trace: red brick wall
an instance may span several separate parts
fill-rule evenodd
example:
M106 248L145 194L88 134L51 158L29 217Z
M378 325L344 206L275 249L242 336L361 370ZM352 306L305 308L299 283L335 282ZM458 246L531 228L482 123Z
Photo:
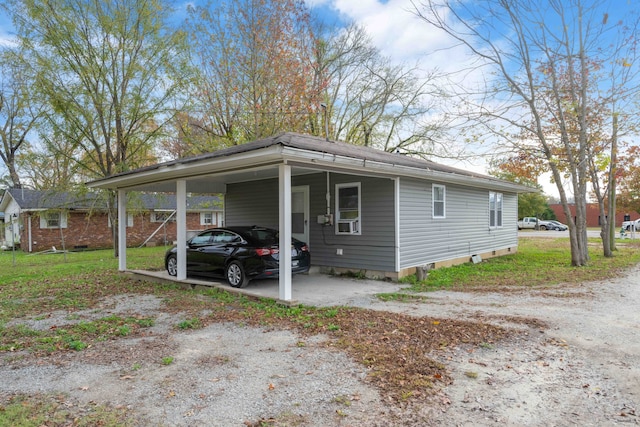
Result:
M68 211L67 216L67 228L59 229L48 229L40 228L40 216L23 213L21 219L21 250L29 251L29 221L31 226L32 252L49 250L53 247L60 250L64 247L68 250L85 246L90 249L107 248L113 248L112 230L108 223L107 216L103 214L88 215L84 212ZM132 247L140 245L163 223L159 222L151 222L149 213L133 216L133 227L127 227L127 246ZM170 244L177 239L177 227L175 221L170 221L158 231L147 245L164 245L165 241ZM187 214L187 230L201 230L219 225L220 224L200 225L200 213L191 213Z
M600 227L600 217L598 205L595 203L589 203L587 206L587 227ZM630 215L632 221L640 218L640 214L636 212L630 212L618 211L615 220L616 227L621 226L622 223L626 214ZM566 224L568 223L561 204L551 204L550 207L554 212L558 220L559 221ZM572 217L575 217L575 204L570 204L569 206Z

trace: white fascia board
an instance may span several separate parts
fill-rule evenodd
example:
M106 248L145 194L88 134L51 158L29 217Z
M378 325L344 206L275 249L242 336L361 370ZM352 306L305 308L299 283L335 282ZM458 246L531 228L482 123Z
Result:
M178 162L158 165L158 167L133 173L105 178L87 183L88 188L129 188L143 185L201 176L219 174L241 169L256 168L262 165L269 165L282 160L281 146L271 146L261 149L227 156L198 160L189 160L185 162Z

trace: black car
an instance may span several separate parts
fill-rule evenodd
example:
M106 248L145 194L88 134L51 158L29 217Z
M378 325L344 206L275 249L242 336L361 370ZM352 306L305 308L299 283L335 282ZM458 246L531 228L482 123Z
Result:
M187 273L194 275L224 277L232 287L245 287L251 279L277 278L279 273L279 234L277 230L254 226L239 227L213 228L201 232L187 241ZM310 255L307 244L292 237L291 253L292 259L292 273L304 273L309 271L310 265ZM165 259L165 266L169 274L174 277L177 273L177 250L174 246L166 252Z
M564 224L554 220L550 220L548 221L541 221L540 225L540 229L543 230L548 230L565 231L569 228Z

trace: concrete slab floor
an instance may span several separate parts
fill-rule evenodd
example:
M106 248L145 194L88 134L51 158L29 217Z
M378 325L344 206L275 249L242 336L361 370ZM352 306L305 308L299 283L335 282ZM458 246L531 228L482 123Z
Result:
M252 280L245 288L240 289L231 287L224 281L213 279L189 277L185 280L180 281L171 276L165 271L129 270L125 273L133 275L136 279L169 283L178 283L190 288L203 287L213 287L230 292L255 297L264 297L273 299L288 305L333 306L351 306L366 307L376 300L375 294L397 292L408 286L394 282L333 276L316 273L293 275L292 301L279 300L279 279Z

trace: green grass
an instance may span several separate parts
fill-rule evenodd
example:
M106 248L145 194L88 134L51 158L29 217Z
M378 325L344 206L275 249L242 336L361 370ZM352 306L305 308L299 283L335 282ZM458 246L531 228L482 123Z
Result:
M0 251L0 325L11 319L31 314L63 310L71 311L80 310L93 306L95 300L105 296L126 293L136 293L136 282L118 273L118 261L111 250L75 252L66 254L66 259L59 254L48 254L32 255L21 252ZM161 247L152 248L131 248L127 250L127 267L134 269L163 269L163 254L167 248Z
M0 357L9 357L18 349L44 355L62 351L81 351L100 341L122 339L133 336L154 325L155 319L111 315L99 318L99 312L89 320L82 311L97 308L109 296L128 294L136 295L153 294L163 299L163 310L183 316L176 329L185 330L204 327L212 321L233 321L239 324L288 326L308 334L327 333L345 340L352 335L359 338L354 345L362 342L361 335L381 328L381 320L372 318L353 331L348 330L365 314L345 307L320 308L303 306L285 306L269 299L253 299L214 289L185 291L178 285L163 285L140 282L117 272L118 264L111 250L67 254L66 259L59 254L47 255L28 255L21 252L0 252ZM418 302L427 297L411 293L440 289L468 290L472 289L499 290L516 287L526 288L605 279L618 275L625 269L640 262L640 242L626 240L619 243L619 249L613 258L604 258L598 240L592 240L591 261L587 267L571 268L568 239L532 239L521 239L517 254L486 260L479 264L468 264L433 270L425 281L418 283L414 277L406 280L412 292L399 292L378 296L388 300ZM94 411L78 420L60 402L60 397L42 396L15 397L11 400L0 401L0 425L72 425L65 417L79 425L126 425L126 414L113 408L96 406ZM164 248L128 249L128 268L162 270ZM46 321L48 315L55 311L64 313L65 323L42 330L29 327L26 320ZM167 356L156 362L170 366L174 361L172 356ZM131 369L141 369L137 362ZM202 316L203 309L211 313Z
M537 238L520 239L517 254L488 259L479 264L468 263L451 267L432 270L424 281L418 282L415 276L406 277L402 282L411 284L411 291L418 292L442 289L462 290L485 289L496 289L511 287L529 287L550 286L566 283L572 284L594 280L602 280L618 276L622 270L640 262L640 241L625 241L618 243L618 249L612 258L605 258L602 253L601 242L596 239L590 240L590 263L584 267L571 267L570 262L570 251L568 238L549 239ZM390 295L388 299L400 299Z
M78 418L73 410L78 408L77 404L69 403L64 396L55 395L40 395L24 396L20 395L11 397L5 404L0 404L0 427L9 426L29 427L52 426L68 426L87 427L92 426L115 427L124 427L133 425L126 418L126 410L113 408L92 403L82 405L82 417Z

